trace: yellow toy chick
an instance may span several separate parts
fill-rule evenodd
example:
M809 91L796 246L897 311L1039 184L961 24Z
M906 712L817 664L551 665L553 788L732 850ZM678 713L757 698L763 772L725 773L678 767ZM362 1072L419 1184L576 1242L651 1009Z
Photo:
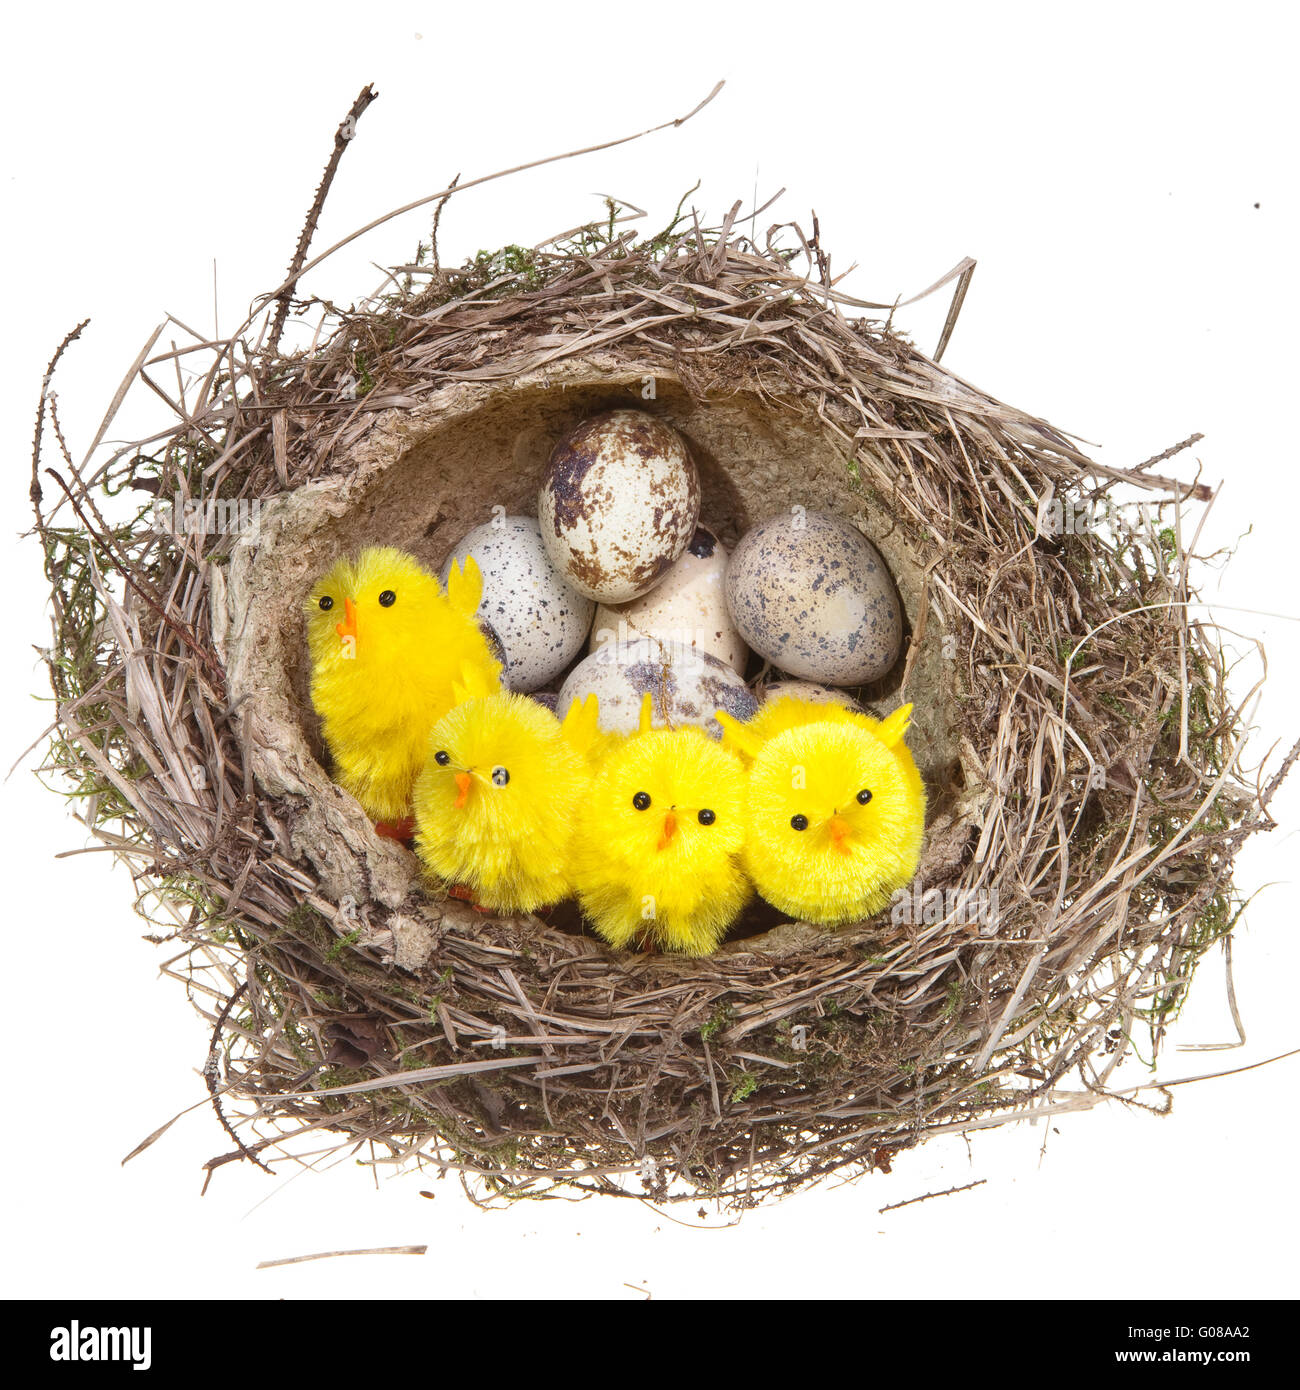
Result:
M427 742L428 758L413 790L417 854L434 874L467 890L479 908L509 913L534 911L571 895L570 846L578 806L591 784L591 755L602 739L598 729L596 696L574 703L562 724L546 707L522 694L494 691L479 673L467 672L465 683L457 686L458 703L434 728Z
M501 669L475 622L483 581L472 557L462 569L452 566L445 596L438 583L412 556L391 547L364 548L355 559L342 559L314 585L304 607L311 664L311 700L322 721L322 734L333 760L335 780L359 801L382 833L398 838L408 837L411 790L424 761L429 730L453 705L453 683L467 663L489 681L498 683Z
M700 957L714 952L752 894L739 860L743 845L744 770L738 759L696 727L654 730L651 726L651 700L648 694L642 704L640 729L603 761L582 809L573 848L573 874L581 906L602 938L618 948L637 942L662 950Z
M748 760L744 864L762 898L793 918L827 926L859 921L879 911L916 873L923 839L926 792L904 738L913 707L906 704L883 721L836 705L821 705L787 697L762 708L752 720L743 724L719 712L725 742Z

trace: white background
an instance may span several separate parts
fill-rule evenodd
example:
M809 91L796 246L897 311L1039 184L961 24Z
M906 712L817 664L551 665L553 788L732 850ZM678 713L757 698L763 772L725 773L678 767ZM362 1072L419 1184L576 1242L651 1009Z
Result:
M66 330L88 313L93 324L61 368L58 400L73 450L84 450L117 383L164 310L211 330L215 259L219 324L227 330L283 274L339 119L367 80L380 91L344 161L314 248L445 183L635 131L688 111L722 77L727 89L695 122L618 150L535 171L458 197L442 219L445 261L509 241L529 244L596 214L605 192L649 208L654 231L698 177L697 206L710 214L788 188L765 222L818 215L838 271L860 262L846 288L870 300L913 295L968 253L980 261L946 364L983 387L1097 443L1103 461L1130 466L1199 429L1207 438L1178 468L1224 484L1203 548L1241 543L1227 571L1205 570L1202 588L1228 626L1266 641L1271 671L1252 752L1295 738L1300 646L1297 598L1296 245L1294 34L1283 6L745 5L530 6L502 0L490 5L25 6L10 16L5 41L3 432L5 468L3 765L41 732L47 689L32 647L49 640L37 548L24 540L32 411L45 361ZM451 1181L373 1179L351 1162L291 1181L227 1165L200 1200L201 1162L228 1145L203 1105L124 1169L119 1161L145 1134L200 1097L205 1035L131 913L129 878L102 853L55 860L85 835L23 765L3 787L3 1193L7 1225L4 1293L57 1296L702 1296L1296 1296L1295 1060L1179 1090L1171 1119L1112 1106L1059 1121L937 1141L897 1160L894 1174L803 1195L719 1231L724 1217L607 1201L531 1203L494 1215L471 1208ZM1165 1052L1164 1078L1242 1065L1300 1046L1293 874L1300 778L1274 802L1281 825L1240 856L1239 884L1262 891L1237 931L1236 986L1250 1041L1236 1052ZM304 286L346 303L374 287L377 264L404 260L429 223L420 212L355 243ZM1207 958L1173 1043L1228 1041L1221 952ZM257 1261L330 1249L419 1242L428 1256L353 1258L256 1271ZM112 436L137 437L161 419L146 392L130 397ZM938 296L901 317L922 347L932 351L944 310ZM977 1189L880 1215L880 1206L981 1179ZM1257 669L1243 640L1242 694Z

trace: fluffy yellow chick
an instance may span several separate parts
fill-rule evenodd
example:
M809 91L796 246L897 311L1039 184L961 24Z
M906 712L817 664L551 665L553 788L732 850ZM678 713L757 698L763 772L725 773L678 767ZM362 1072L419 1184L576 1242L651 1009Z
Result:
M725 741L748 759L744 864L761 896L790 917L825 925L841 925L874 915L915 875L922 845L925 810L924 786L904 739L913 707L905 705L883 721L834 705L816 705L789 696L761 709L753 720L742 724L720 713Z
M322 735L334 762L334 779L355 797L383 832L402 837L413 785L424 761L429 731L453 704L453 684L466 664L496 684L501 671L474 619L482 591L482 579L472 557L449 574L446 594L413 557L395 548L364 548L355 559L342 559L314 585L304 607L311 667L311 700L322 721Z
M652 730L648 695L642 707L641 730L604 759L583 805L573 846L573 875L582 908L605 941L622 948L634 942L698 957L714 952L752 894L739 860L743 845L744 772L738 759L695 727Z
M427 741L428 756L413 795L417 854L434 874L469 891L478 907L500 912L531 912L572 895L568 853L578 806L591 784L590 752L598 745L596 697L590 695L584 706L575 701L563 724L545 707L524 695L508 692L488 693L485 682L471 678L456 693L465 698L437 723Z

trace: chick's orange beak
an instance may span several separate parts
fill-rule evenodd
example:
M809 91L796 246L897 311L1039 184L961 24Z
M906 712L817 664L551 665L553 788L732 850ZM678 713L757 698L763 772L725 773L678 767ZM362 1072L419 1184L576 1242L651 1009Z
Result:
M671 811L665 816L662 834L658 844L658 849L662 851L672 842L677 830L677 821L674 813Z
M846 856L851 855L852 851L849 842L850 826L836 814L830 821L828 827L833 848Z
M465 772L456 772L455 781L459 791L459 795L454 805L457 810L465 807L472 780L470 774Z
M355 640L357 636L357 610L354 601L350 598L344 598L345 616L344 621L336 623L336 632L341 639L351 638Z

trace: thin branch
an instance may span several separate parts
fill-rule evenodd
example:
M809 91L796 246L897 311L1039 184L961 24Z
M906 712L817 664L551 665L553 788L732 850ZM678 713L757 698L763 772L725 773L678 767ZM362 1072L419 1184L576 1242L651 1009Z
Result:
M378 95L371 84L367 84L358 95L336 132L332 151L298 241L289 269L289 275L276 294L277 307L268 342L267 352L273 356L277 350L286 321L292 294L303 272L306 256L343 154L355 136L357 122Z
M928 1200L970 1190L986 1183L988 1179L982 1179L968 1184L926 1194L899 1202L887 1205L878 1209L880 1214Z

